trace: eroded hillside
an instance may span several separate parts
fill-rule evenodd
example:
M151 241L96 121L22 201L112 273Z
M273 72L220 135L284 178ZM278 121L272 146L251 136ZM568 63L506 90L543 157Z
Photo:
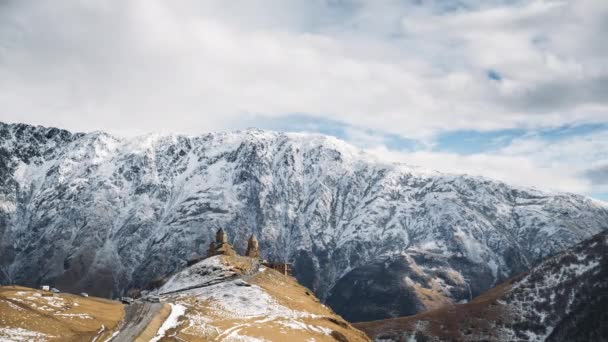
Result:
M447 340L472 341L608 341L608 310L608 296L608 233L604 232L572 248L547 259L527 273L514 278L485 293L466 304L450 305L413 316L354 324L360 329L366 332L377 341L403 341L413 338L426 341L442 341Z

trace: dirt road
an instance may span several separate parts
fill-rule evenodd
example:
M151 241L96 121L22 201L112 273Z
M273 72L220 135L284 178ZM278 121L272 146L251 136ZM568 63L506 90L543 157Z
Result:
M154 303L143 301L137 301L132 304L125 306L125 317L119 329L121 331L110 341L115 342L131 342L136 340L137 336L139 336L150 323L155 316L161 309L163 305L162 303Z

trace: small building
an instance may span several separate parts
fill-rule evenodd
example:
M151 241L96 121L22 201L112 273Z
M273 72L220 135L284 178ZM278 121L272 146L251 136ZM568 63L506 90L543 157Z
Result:
M61 291L56 288L52 288L50 291L53 293L61 293L59 292Z
M291 276L292 274L292 268L290 263L274 263L264 262L263 265L274 270L275 270L284 275Z
M134 302L134 299L130 297L121 297L121 302L124 304L130 305L131 304Z
M40 288L41 290L46 291L50 291L50 286L48 285L42 285Z

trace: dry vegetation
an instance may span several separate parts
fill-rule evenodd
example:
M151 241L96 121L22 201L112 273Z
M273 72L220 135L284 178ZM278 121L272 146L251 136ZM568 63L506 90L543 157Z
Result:
M249 282L259 286L263 289L282 305L294 310L306 312L319 316L314 319L309 320L307 324L325 327L335 332L332 337L331 341L340 340L335 336L343 336L349 341L367 341L368 337L336 314L328 307L321 303L310 290L302 286L293 278L279 273L273 270L269 270L257 274Z
M254 259L243 257L223 256L222 260L236 269L237 273L243 274L248 286L257 286L272 298L276 303L290 311L294 316L290 317L269 315L256 317L235 315L227 312L222 306L222 298L201 299L190 295L177 298L172 302L186 306L186 313L179 319L177 327L168 331L166 335L168 341L174 338L189 341L231 341L246 336L263 340L305 342L313 340L318 341L370 341L367 336L353 327L320 302L309 290L298 284L294 278L287 276L268 268L261 272L246 276L254 269L255 263ZM305 314L295 318L299 314Z
M75 341L92 340L97 336L97 340L103 340L110 337L124 316L123 305L117 302L98 298L84 297L65 293L55 294L45 291L15 286L0 287L0 339L31 341L41 340L58 341Z
M165 303L143 330L137 332L135 341L148 341L156 337L162 341L236 341L246 337L269 341L317 342L328 341L369 341L368 337L348 323L319 301L310 290L298 284L295 279L269 268L261 267L256 259L237 256L221 256L221 263L229 270L233 271L241 278L230 277L224 282L215 283L211 286L195 288L164 297ZM123 330L125 313L124 306L114 301L62 293L58 294L21 287L1 287L0 292L0 340L45 341L107 341L115 331ZM175 307L185 310L183 314L176 314Z
M490 324L501 323L510 320L509 312L498 303L498 299L507 292L514 282L522 276L518 276L505 282L472 300L471 302L464 304L449 305L412 316L358 323L354 323L355 327L365 332L374 339L390 339L399 341L406 335L414 335L421 340L428 340L428 336L443 340L472 341L478 340L477 332L483 333L483 336L492 336L492 328Z

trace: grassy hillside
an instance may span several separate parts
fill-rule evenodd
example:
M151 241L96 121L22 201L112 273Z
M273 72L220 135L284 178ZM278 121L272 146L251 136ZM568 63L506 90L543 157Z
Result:
M0 287L0 340L17 341L89 341L96 340L103 341L109 338L124 317L123 305L117 302L99 298L85 297L64 293L54 294L50 292L15 286Z
M325 306L306 288L298 284L295 279L263 266L257 259L235 256L214 256L187 268L168 279L167 283L153 293L161 297L161 303L138 300L128 306L110 300L66 294L53 294L49 292L21 287L0 287L0 341L97 341L127 342L170 341L291 341L295 342L324 341L369 341L368 337Z
M190 271L189 276L204 274L215 284L170 295L165 298L172 305L172 313L165 322L171 321L171 327L165 331L163 336L189 341L294 341L370 341L366 335L353 327L330 309L324 305L306 288L298 284L294 278L256 264L255 260L250 258L221 256L214 260L208 260L209 265L200 264L196 272ZM222 276L229 280L216 284L217 279ZM178 276L182 282L190 287L191 282ZM219 275L208 270L215 270ZM176 288L172 283L171 288Z

